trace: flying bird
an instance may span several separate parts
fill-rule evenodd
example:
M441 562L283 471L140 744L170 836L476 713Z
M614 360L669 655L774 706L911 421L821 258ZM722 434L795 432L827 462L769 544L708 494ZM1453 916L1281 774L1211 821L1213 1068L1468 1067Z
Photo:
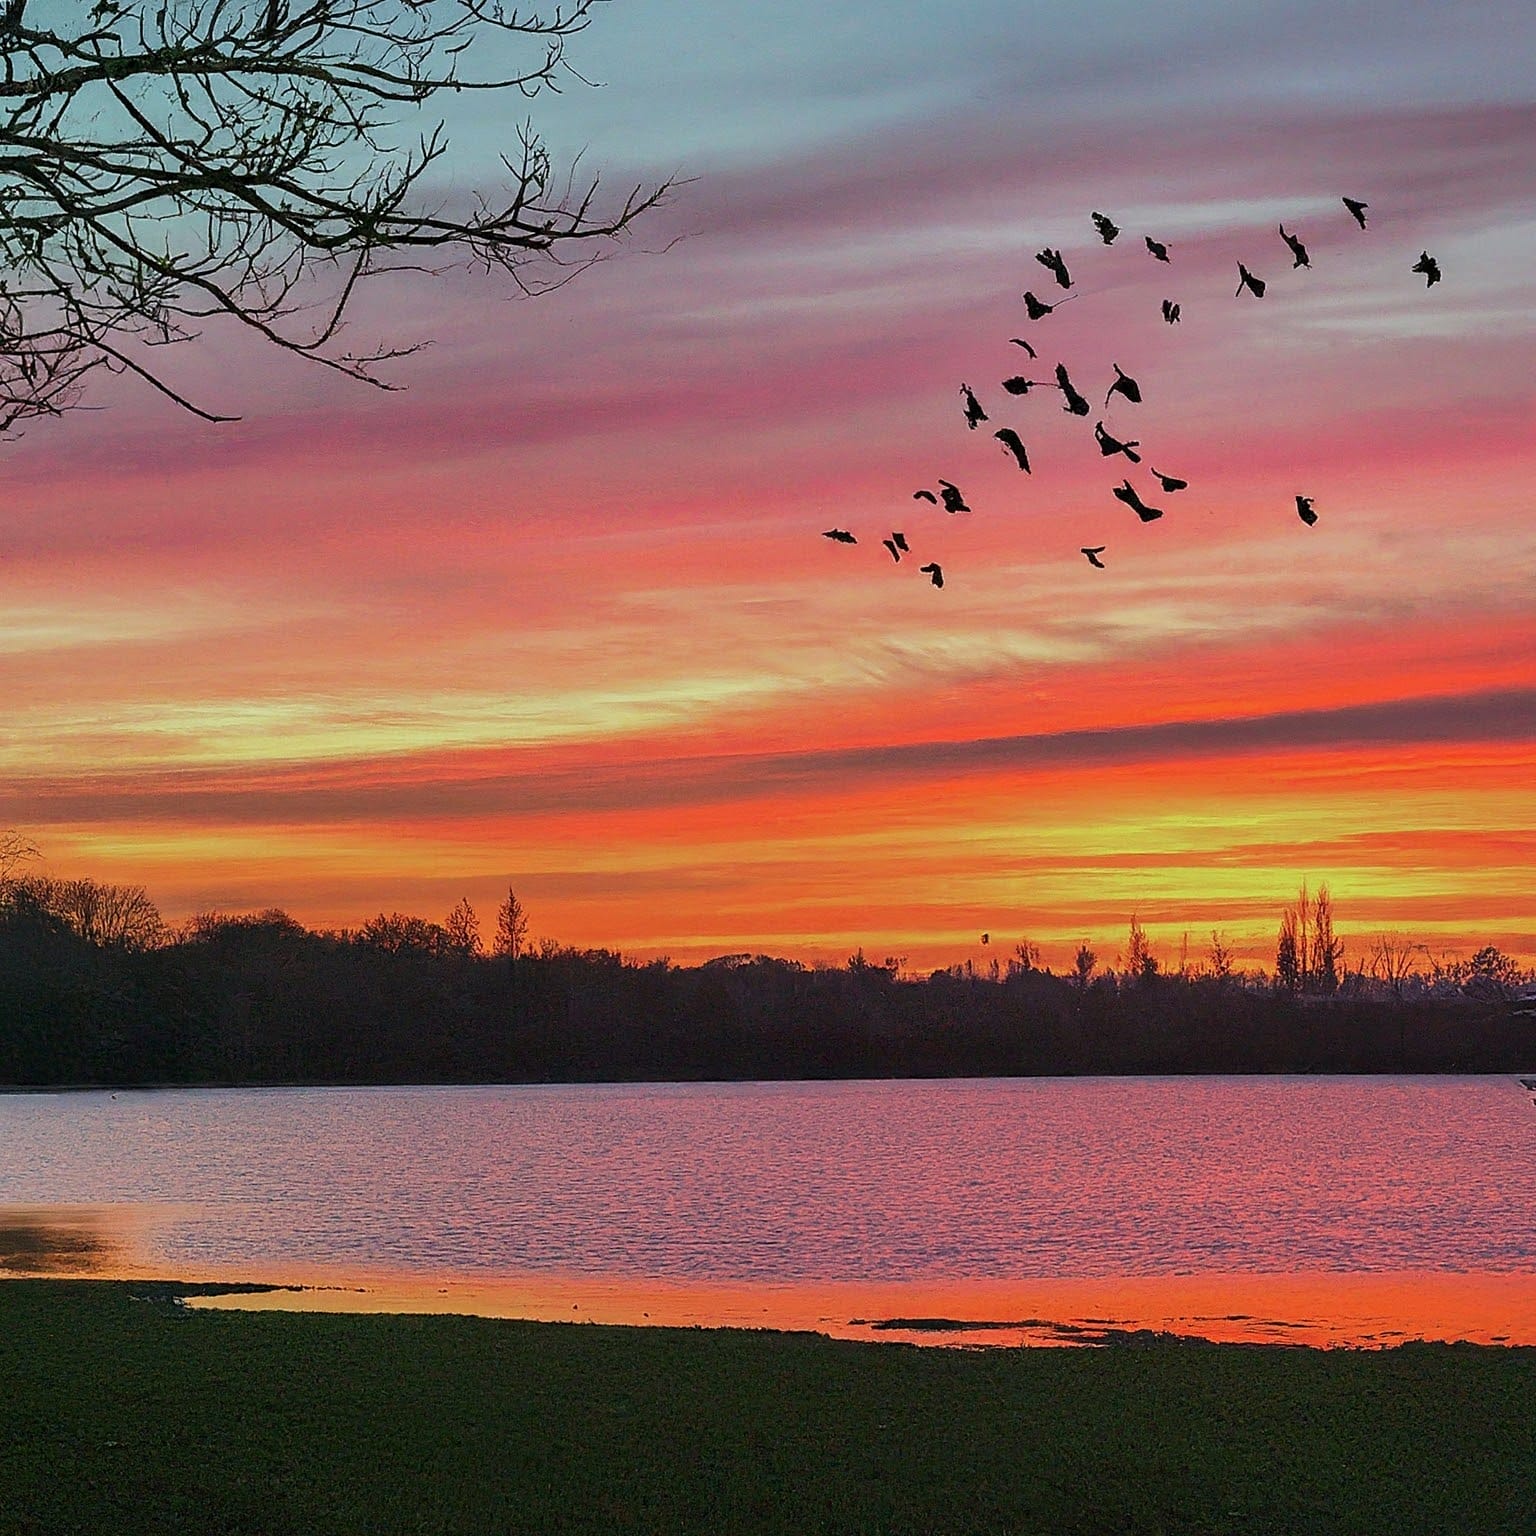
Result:
M1026 307L1027 317L1032 321L1036 321L1052 313L1054 306L1043 303L1030 291L1026 291L1023 295L1023 301ZM1031 356L1035 355L1031 349Z
M1107 546L1094 546L1092 547L1082 547L1080 551L1087 559L1090 565L1099 569L1106 569L1105 563L1097 557L1103 553Z
M932 562L919 567L920 571L929 575L932 583L937 588L942 588L944 584L942 569L938 563Z
M967 513L971 510L965 502L961 493L955 485L942 479L939 482L944 510L949 513Z
M1106 432L1102 422L1096 422L1094 430L1096 439L1099 445L1101 455L1106 457L1118 453L1124 454L1132 463L1141 462L1141 456L1133 451L1139 445L1138 441L1121 442Z
M894 539L889 537L882 540L882 544L886 547L895 562L899 563L901 556L901 550L896 543Z
M1365 229L1367 224L1366 215L1367 203L1345 196L1342 201L1361 229Z
M1279 227L1279 233L1293 254L1293 268L1310 267L1309 255L1305 246L1299 237L1286 231L1281 223Z
M1162 316L1165 322L1169 324L1179 323L1181 307L1178 303L1164 298L1161 305Z
M1055 370L1057 383L1063 394L1066 402L1064 408L1069 413L1080 416L1086 416L1091 413L1089 403L1073 388L1064 364L1057 364Z
M938 498L932 490L926 489L921 489L913 493L913 499L925 500L935 505L938 505Z
M901 531L894 531L891 536L891 540L900 552L910 552L909 547L904 535Z
M1105 404L1108 405L1111 396L1118 392L1132 403L1141 403L1142 396L1137 382L1121 370L1118 364L1113 364L1116 377L1107 394Z
M964 413L968 428L974 430L978 423L989 419L968 385L962 384L960 388L964 399Z
M846 530L837 528L824 531L823 536L834 541L847 544L855 544L857 540L854 534Z
M1031 359L1037 359L1037 353L1034 347L1026 340L1017 337L1009 338L1011 343L1022 347L1027 353Z
M1149 470L1159 481L1163 491L1170 494L1187 488L1188 481L1156 471L1154 467L1149 466Z
M995 432L993 436L1003 444L1005 451L1012 453L1022 471L1030 473L1030 467L1025 446L1016 431L1005 427Z
M1091 214L1092 221L1105 245L1111 245L1120 233L1120 229L1108 216L1096 211Z
M1167 252L1167 245L1148 236L1144 237L1146 246L1153 257L1162 262L1169 263L1170 259Z
M1426 287L1431 287L1441 279L1441 272L1437 260L1429 255L1428 251L1422 251L1419 259L1410 270L1416 273L1421 273L1426 276Z
M1295 497L1298 517L1310 527L1318 521L1318 515L1313 509L1313 498L1299 494Z
M1034 387L1038 381L1032 381L1019 376L1015 376L1004 380L1001 387L1010 394L1017 396L1027 395L1030 389Z
M1059 285L1064 289L1069 289L1073 284L1071 278L1060 251L1052 248L1044 248L1036 254L1035 259L1053 273Z
M1113 488L1112 494L1124 504L1136 511L1143 524L1160 518L1164 515L1162 510L1145 505L1128 479L1118 487Z
M1239 297L1244 288L1249 289L1258 299L1263 297L1267 286L1266 282L1250 273L1244 264L1240 262L1239 267L1240 283L1234 295Z

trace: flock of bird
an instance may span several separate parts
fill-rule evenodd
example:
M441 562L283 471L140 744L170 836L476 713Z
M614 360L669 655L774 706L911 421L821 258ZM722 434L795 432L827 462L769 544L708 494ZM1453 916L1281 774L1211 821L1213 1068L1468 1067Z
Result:
M1000 381L1002 390L1010 396L1023 397L1038 388L1059 390L1066 414L1084 419L1095 413L1088 399L1074 386L1065 363L1055 363L1051 380L1030 379L1018 374ZM1066 294L1048 303L1030 290L1021 295L1027 320L1040 322L1069 300L1079 297L1062 251L1047 246L1034 256ZM1132 465L1142 464L1139 439L1117 438L1100 418L1093 425L1094 440L1103 459L1121 455ZM924 487L912 495L953 515L972 511L957 484L939 478L936 490ZM1147 524L1163 517L1163 508L1147 504L1127 476L1110 493ZM1130 406L1143 403L1140 383L1115 364L1103 407L1106 414L1117 395ZM1032 474L1028 450L1018 431L1005 425L991 433L1023 473ZM969 384L960 384L964 423L972 431L991 418ZM1264 298L1268 284L1240 261L1235 297ZM1310 253L1301 238L1280 224L1279 233L1292 258L1292 269L1311 268ZM1103 245L1112 246L1123 231L1103 212L1093 211L1090 219ZM1424 277L1427 289L1442 280L1439 263L1425 250L1409 270ZM1166 496L1187 489L1189 481L1148 464L1147 469ZM879 541L898 565L911 550L903 531L895 530ZM1318 523L1312 495L1295 495L1295 514L1309 527ZM1345 196L1341 201L1361 231L1367 227L1367 202ZM1168 244L1144 235L1145 249L1156 262L1172 265ZM1106 544L1082 546L1080 552L1092 567L1105 570ZM1182 304L1164 297L1160 305L1162 321L1171 326L1181 323ZM943 568L936 560L917 567L938 589L944 586ZM843 527L824 530L823 537L841 544L857 544L857 536ZM1037 347L1020 336L1008 340L1038 362Z

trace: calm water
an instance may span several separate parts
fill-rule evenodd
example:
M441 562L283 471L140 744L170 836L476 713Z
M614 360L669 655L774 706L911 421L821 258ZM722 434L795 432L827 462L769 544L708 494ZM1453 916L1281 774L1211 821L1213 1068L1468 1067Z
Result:
M0 1206L115 1205L161 1207L144 1240L153 1259L175 1266L310 1264L489 1274L536 1271L716 1280L918 1280L1169 1273L1421 1270L1536 1272L1536 1107L1513 1077L1119 1079L142 1092L0 1096Z

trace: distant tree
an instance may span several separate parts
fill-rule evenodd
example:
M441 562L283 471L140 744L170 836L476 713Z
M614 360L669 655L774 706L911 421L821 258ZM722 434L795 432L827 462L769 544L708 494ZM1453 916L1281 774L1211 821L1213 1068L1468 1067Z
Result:
M393 954L415 953L433 955L443 954L449 946L447 933L442 926L419 917L401 914L397 912L386 915L381 912L364 923L356 932L355 942Z
M1340 969L1344 954L1343 945L1335 936L1330 892L1326 884L1320 884L1313 903L1312 910L1310 958L1306 967L1307 979L1312 988L1324 994L1331 994L1338 989Z
M60 919L85 942L101 948L113 947L142 951L160 946L169 937L159 911L143 886L118 886L87 878L60 880L31 875L19 882L39 908Z
M15 829L0 829L0 899L4 896L19 868L39 857L39 850L33 842Z
M1373 940L1368 961L1369 973L1373 979L1390 989L1395 997L1401 997L1407 980L1413 974L1415 957L1423 952L1423 945L1411 941L1399 932L1381 932Z
M1458 968L1461 989L1467 996L1486 1001L1510 1000L1528 977L1515 960L1493 945L1485 945Z
M1220 930L1212 929L1208 956L1209 975L1218 982L1224 982L1230 979L1232 972L1232 953Z
M525 909L513 889L509 887L506 897L498 908L493 950L495 955L516 961L523 955L527 944L529 925Z
M1158 963L1151 950L1150 944L1137 916L1133 915L1130 924L1127 947L1125 971L1128 978L1139 984L1150 983L1158 975Z
M503 272L525 293L561 281L662 198L667 188L636 189L604 206L595 183L560 174L529 123L502 157L504 187L449 197L441 191L449 137L435 107L466 90L526 100L575 76L564 58L568 39L588 25L598 0L572 0L537 14L491 0L226 0L4 0L0 40L0 430L69 407L92 369L132 373L183 407L214 420L166 376L164 345L194 339L209 321L227 321L264 341L352 377L378 383L377 366L414 346L349 347L343 319L360 284L387 273L431 272L456 259ZM557 269L540 277L529 264L542 258Z
M469 956L481 954L483 950L478 917L467 898L462 898L448 914L443 926L447 939L447 946L451 951Z
M1081 942L1074 955L1073 964L1072 981L1079 991L1086 991L1097 965L1098 957L1085 940Z
M1282 914L1276 949L1275 984L1278 990L1290 995L1295 995L1301 987L1301 966L1297 911L1293 908L1286 908Z
M1013 958L1008 962L1009 975L1025 975L1040 971L1041 953L1039 945L1024 937L1015 944Z
M1307 990L1312 980L1310 968L1311 954L1311 928L1312 906L1307 882L1303 880L1300 886L1294 909L1295 918L1298 988L1303 991Z

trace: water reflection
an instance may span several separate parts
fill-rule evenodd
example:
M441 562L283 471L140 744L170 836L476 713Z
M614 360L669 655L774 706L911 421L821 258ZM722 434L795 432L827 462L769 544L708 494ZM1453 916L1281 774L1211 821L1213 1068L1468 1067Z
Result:
M89 1208L20 1208L0 1208L0 1275L23 1276L83 1276L121 1273L128 1252L107 1213Z
M355 1286L451 1311L502 1305L510 1285L523 1315L598 1315L610 1321L703 1320L858 1330L856 1337L1008 1335L1033 1323L1160 1329L1238 1327L1279 1339L1345 1308L1360 1339L1423 1325L1429 1301L1451 1317L1455 1294L1431 1289L1372 1308L1293 1293L1188 1302L1190 1278L1316 1275L1451 1277L1505 1275L1527 1287L1536 1273L1536 1207L1527 1197L1533 1131L1528 1096L1516 1078L1237 1078L332 1089L0 1095L0 1206L15 1233L0 1254L3 1273L125 1273ZM1059 1288L1108 1276L1143 1282L1177 1276L1180 1295L1141 1292L1120 1304ZM1482 1292L1501 1308L1523 1308L1522 1294Z

